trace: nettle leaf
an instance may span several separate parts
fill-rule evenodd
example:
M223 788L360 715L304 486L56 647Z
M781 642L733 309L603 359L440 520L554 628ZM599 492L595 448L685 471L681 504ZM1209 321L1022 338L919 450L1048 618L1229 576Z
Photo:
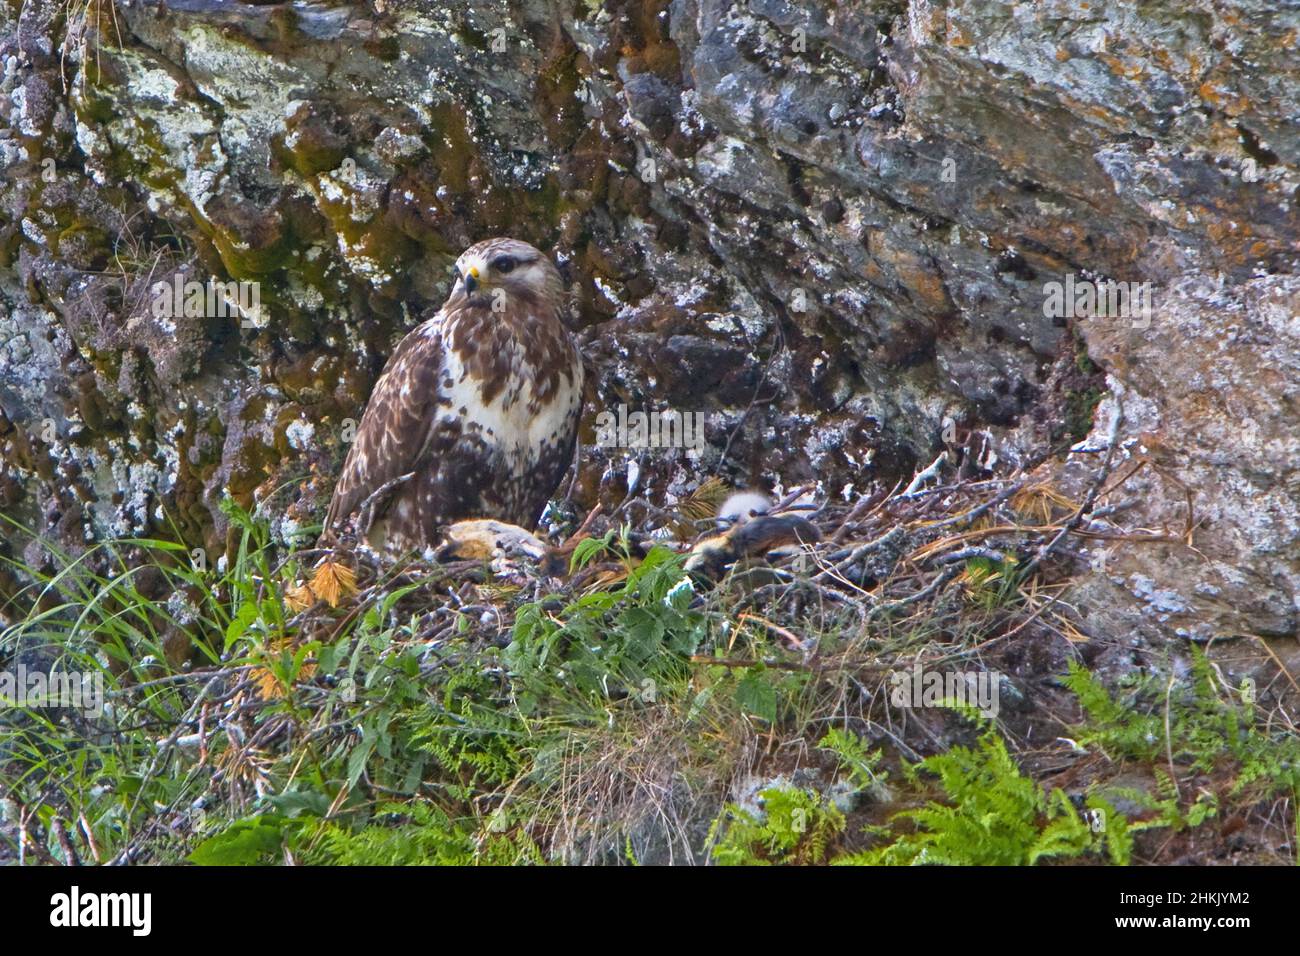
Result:
M714 692L714 688L709 686L697 693L693 699L685 721L689 723L698 717L705 709L712 699Z
M289 819L301 816L326 817L333 799L328 794L313 790L297 790L269 796L267 802Z
M332 674L337 668L348 650L345 646L337 645L322 645L318 657L318 666L321 673L326 674Z
M394 589L384 596L383 600L368 608L362 618L362 626L367 629L376 629L382 627L399 600L422 587L420 581Z
M535 632L544 627L545 621L540 605L536 604L527 604L520 608L516 616L512 634L514 641L526 641L532 638Z
M189 856L190 862L203 866L255 865L264 861L281 848L287 819L276 814L237 820L225 830L202 842Z
M253 622L259 618L259 608L256 602L249 601L242 604L226 629L224 649L228 650L234 642L243 637Z
M347 763L347 783L349 787L354 787L364 771L368 760L375 748L376 742L373 737L368 737L357 744L349 755Z
M640 593L653 602L662 600L667 594L685 575L680 566L684 563L685 557L661 545L654 545L639 566L630 573L625 586L625 591L629 593Z
M612 529L601 538L586 538L578 542L571 556L570 569L571 574L584 567L597 555L609 549L614 533Z
M400 789L402 793L415 794L418 790L423 777L423 773L427 763L426 759L422 754L414 758L404 777Z
M665 607L659 613L666 626L668 634L667 649L673 653L688 656L696 653L705 634L702 619L699 615L682 613Z
M617 595L612 592L604 591L597 591L580 597L569 605L565 612L566 614L584 610L593 610L602 611L612 607L617 602Z
M692 579L683 573L682 577L670 586L663 600L666 605L676 611L683 612L688 609L696 593Z
M775 689L766 679L762 671L751 671L737 685L735 695L737 704L745 711L770 723L776 721L777 701Z
M638 659L644 659L654 654L661 647L665 631L664 623L653 610L646 608L633 608L622 614L622 621L629 640L628 650Z

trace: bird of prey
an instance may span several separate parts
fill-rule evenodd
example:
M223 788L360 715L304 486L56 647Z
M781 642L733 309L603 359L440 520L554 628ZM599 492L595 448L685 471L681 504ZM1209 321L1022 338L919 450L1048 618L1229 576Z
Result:
M440 311L402 339L377 382L336 485L324 528L328 535L353 520L357 533L376 551L390 556L438 545L440 528L466 518L494 519L533 529L571 462L581 412L583 369L576 343L562 321L563 283L553 262L530 243L498 237L475 244L458 257L454 287Z

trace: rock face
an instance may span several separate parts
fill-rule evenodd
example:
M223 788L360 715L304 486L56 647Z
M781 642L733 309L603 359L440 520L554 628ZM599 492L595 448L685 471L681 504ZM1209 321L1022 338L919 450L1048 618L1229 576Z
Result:
M444 296L452 259L473 240L508 233L553 250L569 280L594 382L588 414L618 407L705 412L707 447L697 455L641 453L641 490L670 501L706 472L768 486L817 482L828 496L913 473L959 431L985 429L1003 465L1034 464L1076 442L1105 443L1116 407L1124 468L1147 461L1128 487L1138 525L1181 531L1192 492L1193 536L1097 559L1097 600L1136 596L1112 610L1195 637L1226 633L1296 634L1300 561L1297 264L1300 260L1300 10L1270 1L1116 2L611 0L239 4L214 0L100 0L82 17L54 0L6 0L0 10L0 166L0 509L73 550L103 536L157 533L220 551L223 496L267 510L286 539L319 518L347 436L393 343ZM625 494L624 451L598 448L585 457L580 501ZM1108 310L1056 293L1114 281L1134 293ZM1065 483L1082 481L1084 453L1047 467ZM228 284L193 310L186 289Z
M1143 544L1096 542L1090 558L1097 572L1081 596L1110 633L1133 633L1159 625L1196 640L1253 634L1270 638L1300 634L1300 363L1300 278L1290 275L1261 277L1233 285L1221 278L1193 277L1170 284L1146 331L1120 323L1094 320L1086 324L1091 354L1109 370L1110 393L1098 410L1099 426L1089 442L1098 455L1114 429L1120 461L1103 504L1132 503L1154 540ZM1077 459L1066 466L1071 481L1085 470Z

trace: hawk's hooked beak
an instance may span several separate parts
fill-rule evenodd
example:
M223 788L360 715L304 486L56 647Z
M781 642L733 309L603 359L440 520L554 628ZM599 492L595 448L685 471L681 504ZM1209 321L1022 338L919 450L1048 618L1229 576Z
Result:
M464 278L464 287L467 295L471 295L476 291L480 284L479 279L480 272L477 266L470 266L466 271Z

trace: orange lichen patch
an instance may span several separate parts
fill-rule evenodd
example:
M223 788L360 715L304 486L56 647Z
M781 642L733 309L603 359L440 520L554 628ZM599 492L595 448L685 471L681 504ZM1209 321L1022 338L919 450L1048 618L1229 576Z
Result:
M935 311L940 311L951 307L951 303L940 274L932 268L921 268L903 275L904 281L929 308Z
M919 30L923 30L927 37L932 40L939 39L947 33L948 27L948 17L947 12L930 5L923 5L918 9L913 7L913 25Z
M1073 97L1063 96L1062 101L1069 111L1104 125L1113 125L1116 119L1115 112L1099 104L1085 102Z
M1246 111L1251 107L1248 97L1237 95L1230 89L1212 80L1207 80L1198 87L1198 94L1203 101L1216 107L1230 117L1236 116Z
M873 247L876 259L892 268L895 276L920 302L933 311L943 311L951 307L951 303L939 273L933 265L911 251L882 244L877 248Z
M1121 56L1105 53L1098 53L1097 58L1108 66L1114 74L1132 80L1139 80L1147 75L1147 67L1142 61L1129 56Z
M1234 239L1240 228L1239 224L1235 222L1227 222L1211 221L1206 224L1206 234L1212 239L1217 242L1222 242L1229 239Z

